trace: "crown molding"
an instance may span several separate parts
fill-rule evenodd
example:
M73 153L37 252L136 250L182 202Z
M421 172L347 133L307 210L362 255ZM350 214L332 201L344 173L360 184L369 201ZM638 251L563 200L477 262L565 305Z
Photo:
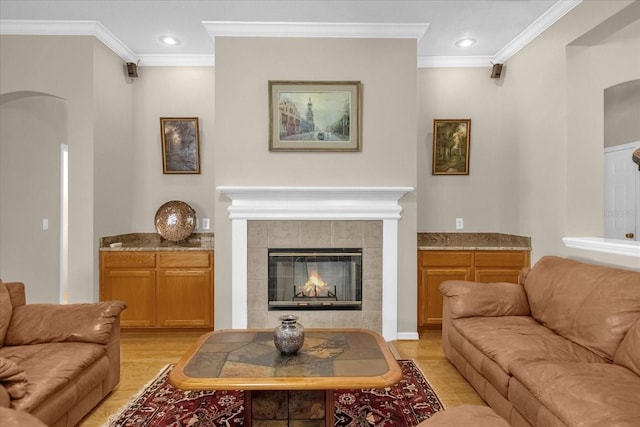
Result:
M370 38L421 39L429 27L427 23L345 23L307 22L248 22L226 21L203 21L202 23L212 38L219 37L296 37L319 38Z
M215 42L215 37L295 37L318 38L365 38L414 39L420 42L429 27L429 23L343 23L271 22L202 21L203 26ZM126 62L140 62L140 66L215 66L215 55L137 55L132 51L98 21L46 21L24 20L0 20L0 34L15 35L89 35L97 38ZM584 0L565 0L557 2L545 13L494 56L417 56L417 68L456 67L488 67L493 63L503 63L583 1Z
M418 56L417 64L418 68L435 68L452 67L456 68L473 67L491 67L492 56Z
M137 56L123 43L105 27L99 21L68 21L24 20L0 20L0 34L5 35L68 35L77 36L81 35L94 36L125 61L130 62L137 62Z
M551 26L583 1L584 0L565 0L558 1L549 9L528 27L510 42L496 54L491 62L496 63L503 63L523 48Z
M213 54L209 55L201 55L193 54L191 55L138 55L139 65L142 66L164 66L187 67L195 67L199 66L206 67L213 67L215 64L215 57Z

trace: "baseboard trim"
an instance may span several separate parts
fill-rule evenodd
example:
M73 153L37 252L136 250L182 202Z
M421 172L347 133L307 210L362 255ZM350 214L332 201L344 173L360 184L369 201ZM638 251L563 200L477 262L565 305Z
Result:
M397 340L418 340L419 336L418 332L398 332L397 335Z

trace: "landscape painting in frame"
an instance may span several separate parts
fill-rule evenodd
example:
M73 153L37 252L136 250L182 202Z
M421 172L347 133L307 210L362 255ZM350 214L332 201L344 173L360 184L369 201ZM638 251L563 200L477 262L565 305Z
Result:
M270 132L269 151L361 151L361 83L357 81L336 82L332 81L309 82L305 81L269 81Z
M163 165L163 174L200 174L199 146L199 133L198 118L160 118Z
M434 119L433 142L433 160L432 175L469 175L470 142L471 119L445 119L447 120Z

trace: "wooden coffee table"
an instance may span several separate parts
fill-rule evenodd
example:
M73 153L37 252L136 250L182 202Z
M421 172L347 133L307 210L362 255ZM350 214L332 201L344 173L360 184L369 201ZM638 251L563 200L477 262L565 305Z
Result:
M286 413L282 426L290 419L324 421L325 426L333 426L334 400L334 389L383 388L399 382L402 377L402 371L383 338L375 332L361 329L306 329L303 348L295 355L282 355L273 345L273 330L220 330L203 335L180 360L169 375L169 382L176 387L187 390L243 390L245 395L245 426L251 426L254 419L283 419L277 412ZM286 398L287 402L279 401Z

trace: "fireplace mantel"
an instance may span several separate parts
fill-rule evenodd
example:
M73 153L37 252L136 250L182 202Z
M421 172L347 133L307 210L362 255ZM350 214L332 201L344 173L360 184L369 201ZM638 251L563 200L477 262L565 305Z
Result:
M402 210L399 201L405 194L412 191L413 187L328 187L218 186L217 189L232 201L228 209L232 225L232 328L243 329L247 327L247 220L381 220L383 224L382 268L383 272L382 313L382 335L389 341L397 339L398 224Z
M410 187L237 187L221 186L216 188L229 197L232 201L229 211L231 219L263 220L297 219L310 220L380 220L391 219L396 220L400 218L401 208L397 201L414 188Z

